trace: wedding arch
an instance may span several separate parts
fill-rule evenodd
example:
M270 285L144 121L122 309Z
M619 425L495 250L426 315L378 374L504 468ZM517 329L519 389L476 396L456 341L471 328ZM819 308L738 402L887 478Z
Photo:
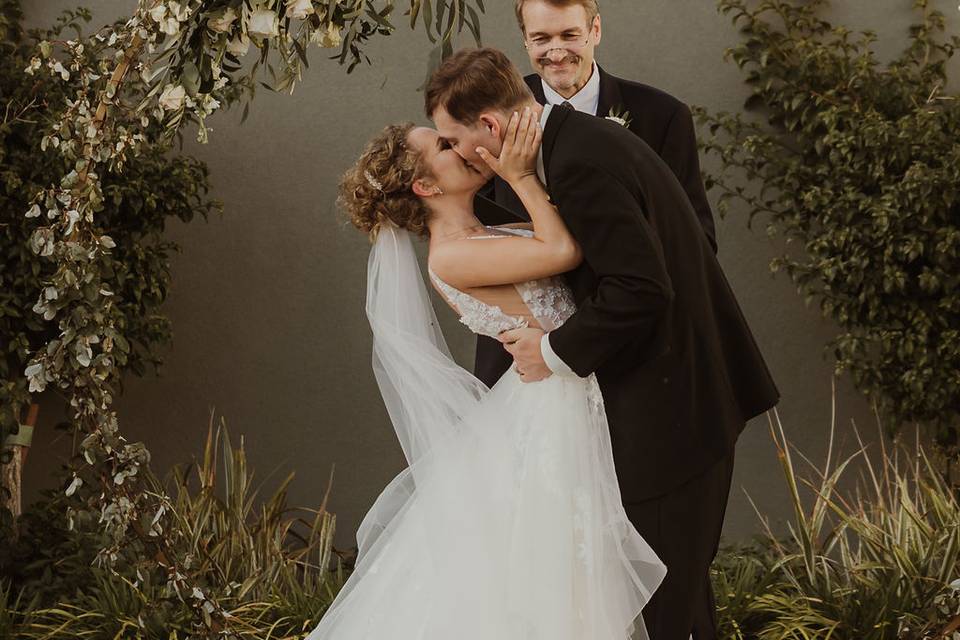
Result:
M206 609L203 618L209 622L213 613L201 587L192 583L161 535L168 516L169 497L137 488L138 474L150 458L146 446L124 439L113 404L122 365L131 349L124 337L111 284L110 254L115 241L99 231L97 215L102 206L101 176L106 172L122 172L125 164L138 155L148 127L163 126L163 139L171 143L189 122L197 125L197 141L208 141L207 119L224 105L245 100L244 119L258 84L273 91L294 91L313 47L330 50L348 72L367 59L363 48L372 39L393 33L392 19L398 8L393 0L140 0L134 14L85 38L41 42L25 73L48 73L63 80L79 80L78 88L41 142L44 149L55 147L73 169L35 196L24 215L36 224L31 237L31 250L51 261L54 271L33 309L56 328L55 337L33 354L26 371L31 393L54 387L69 399L74 430L82 439L80 446L87 474L75 470L65 492L71 496L84 481L81 476L98 478L102 489L97 503L86 505L99 516L106 542L97 555L97 563L108 568L131 535L151 548L166 571L170 588ZM484 11L482 0L407 0L403 17L414 30L420 24L441 55L450 53L452 36L468 30L479 44L479 14ZM131 73L143 80L139 91L129 90ZM266 73L271 83L258 79Z

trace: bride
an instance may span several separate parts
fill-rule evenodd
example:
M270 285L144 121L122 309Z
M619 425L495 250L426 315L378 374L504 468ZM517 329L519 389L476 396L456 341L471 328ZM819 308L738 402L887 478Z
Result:
M576 309L560 275L580 263L580 250L560 219L535 171L542 132L536 115L528 111L512 117L500 157L482 156L521 198L533 224L483 227L474 215L471 202L486 178L469 166L434 130L409 124L389 126L373 140L340 184L340 202L356 226L374 239L368 267L367 312L373 332L373 369L409 466L387 486L363 520L357 534L359 553L354 572L307 640L626 640L633 634L647 638L640 613L667 570L629 521L621 503L602 398L596 379L556 376L525 385L521 373L512 368L490 389L452 360L438 326L413 248L413 234L429 238L429 281L472 332L495 337L503 331L529 325L549 331L562 324Z

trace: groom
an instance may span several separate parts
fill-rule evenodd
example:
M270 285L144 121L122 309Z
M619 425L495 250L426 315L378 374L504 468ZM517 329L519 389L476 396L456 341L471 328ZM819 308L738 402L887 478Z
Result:
M688 107L678 99L653 87L615 77L604 70L596 61L596 52L604 35L598 0L515 0L515 14L531 67L536 73L525 76L524 81L540 104L561 104L567 100L575 110L601 117L621 117L632 132L643 139L669 166L683 186L715 253L718 249L712 212L702 183L693 118ZM476 216L487 225L530 220L520 201L503 180L495 176L475 200ZM497 340L479 335L476 348L475 375L491 387L513 362Z
M579 310L562 326L547 334L537 329L520 329L500 336L526 381L535 381L553 375L597 376L603 394L622 499L631 521L668 567L667 577L642 613L652 640L716 639L708 571L717 547L732 470L735 443L747 420L774 406L779 394L690 201L671 169L643 140L612 121L581 113L565 105L540 107L508 57L490 48L458 51L432 75L426 90L426 110L447 142L476 170L491 174L480 147L498 156L510 113L528 106L541 114L543 141L538 171L562 217L583 250L584 263L566 276Z

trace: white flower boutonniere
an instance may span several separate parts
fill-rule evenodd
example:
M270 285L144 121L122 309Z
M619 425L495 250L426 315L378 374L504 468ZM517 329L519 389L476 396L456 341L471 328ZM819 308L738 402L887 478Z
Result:
M606 117L606 119L610 120L626 128L630 127L632 121L629 110L623 109L622 105L620 106L612 107Z

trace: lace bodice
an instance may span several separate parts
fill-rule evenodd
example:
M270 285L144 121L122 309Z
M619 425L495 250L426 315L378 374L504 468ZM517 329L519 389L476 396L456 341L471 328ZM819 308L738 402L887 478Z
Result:
M525 318L506 314L501 307L484 302L451 286L438 277L432 270L428 269L430 277L439 290L456 309L460 317L460 321L474 333L495 337L501 332L528 326ZM556 276L515 284L516 290L532 315L545 331L550 331L562 325L576 310L574 299L569 289L560 277ZM496 230L531 237L534 232L524 229L497 228ZM502 235L483 235L470 238L478 240L502 237Z

